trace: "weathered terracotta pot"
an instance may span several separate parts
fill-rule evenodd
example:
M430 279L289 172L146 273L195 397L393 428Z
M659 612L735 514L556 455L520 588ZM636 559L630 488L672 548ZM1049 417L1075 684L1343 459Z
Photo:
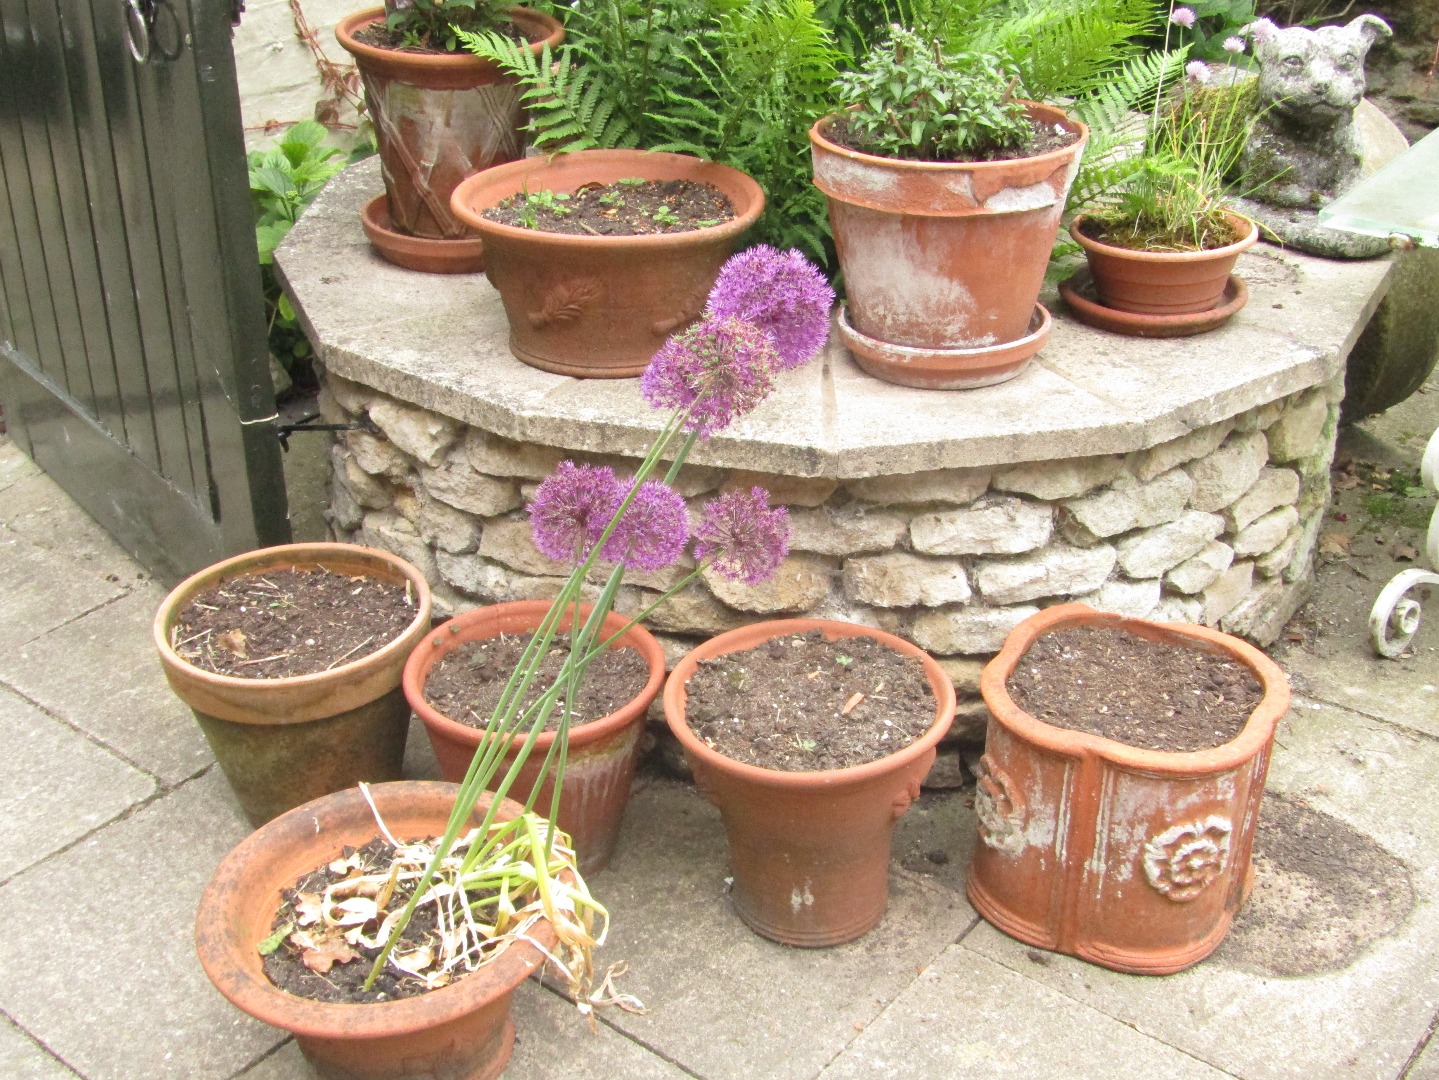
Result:
M764 206L764 192L752 178L733 168L682 154L628 150L590 150L550 158L532 158L484 171L459 184L451 201L455 214L484 238L487 273L501 296L509 322L511 352L524 363L564 376L613 378L638 376L665 339L700 314L719 270L739 237L759 216ZM676 233L633 236L566 235L503 225L480 216L504 199L521 192L547 190L571 195L582 186L607 184L626 178L685 180L709 184L723 192L733 203L736 217L715 226Z
M408 999L374 1004L323 1003L291 995L273 985L264 974L257 944L268 936L282 895L300 876L339 856L344 846L360 847L378 835L374 816L359 790L350 789L317 799L278 817L245 839L223 859L202 895L196 919L196 947L203 969L221 993L246 1014L295 1034L300 1049L321 1076L330 1080L492 1080L500 1075L511 1055L515 1031L509 1012L512 991L545 962L539 947L516 941L489 964L443 988ZM438 782L400 782L373 786L370 793L392 834L402 839L443 834L458 787ZM556 940L548 922L541 922L530 933L541 946L551 948ZM521 807L507 799L498 815L504 821L521 812ZM478 825L491 797L484 794L471 820Z
M374 47L355 38L356 33L384 17L384 8L376 7L348 16L335 26L338 42L354 57L363 83L368 114L374 123L392 226L401 233L434 239L455 239L472 235L450 210L450 196L459 181L482 169L519 158L525 149L521 134L523 119L518 86L495 65L466 51L444 54L412 52ZM557 19L518 6L507 13L515 25L528 39L537 56L545 45L555 49L565 36Z
M731 895L738 915L758 934L786 944L810 947L834 945L858 938L878 924L886 909L893 823L907 810L934 761L937 744L952 723L956 698L949 676L922 649L893 635L855 624L820 619L790 619L756 623L714 637L680 659L666 685L663 700L667 723L680 742L698 787L719 807L725 826L734 881ZM839 770L808 772L782 772L738 762L714 751L693 733L685 720L686 684L702 660L754 648L774 638L817 629L831 640L866 636L893 650L922 659L936 703L934 723L919 740L883 759Z
M250 823L259 825L294 806L363 781L397 780L400 774L410 715L399 681L408 655L430 627L431 599L426 579L414 566L387 552L348 544L316 543L278 546L239 555L206 568L178 585L163 601L153 622L153 638L170 687L191 709ZM324 672L287 678L247 679L210 673L185 661L171 645L171 632L192 599L224 581L285 569L322 567L336 572L410 585L415 599L415 617L403 633L373 652Z
M641 626L631 627L613 648L635 648L648 665L649 677L640 694L614 714L572 727L557 825L571 836L584 875L604 869L614 850L630 794L646 712L664 682L664 652L656 639ZM403 687L410 706L425 725L444 779L461 782L481 741L482 731L444 716L425 698L424 687L433 666L462 644L506 634L529 636L541 622L550 605L544 601L519 601L489 606L461 614L437 629L416 647L404 669ZM538 738L510 793L515 798L526 800L556 733L544 732ZM536 811L548 816L554 785L547 780L535 805ZM619 631L628 620L611 611L603 624L606 637ZM514 738L505 759L511 762L523 738ZM567 631L572 621L566 616L560 626ZM582 605L582 619L592 608Z
M1009 161L944 163L897 160L853 151L825 137L834 117L822 118L810 131L815 185L828 197L830 218L847 291L846 316L851 351L870 374L907 385L946 388L992 383L1017 374L1043 343L1037 300L1065 201L1087 138L1087 128L1052 106L1028 104L1034 122L1063 128L1080 136L1072 145L1037 156ZM929 364L877 364L872 357L885 345L935 354ZM994 349L1029 338L996 369Z
M980 685L990 716L976 802L981 834L968 879L968 897L983 917L1014 938L1123 972L1165 975L1193 965L1218 947L1248 891L1253 837L1276 725L1288 709L1289 691L1284 673L1257 649L1234 637L1190 624L1163 624L1099 613L1079 603L1045 609L1017 625L983 673ZM1183 753L1151 751L1041 722L1019 708L1006 691L1005 682L1041 633L1074 625L1116 627L1149 639L1220 654L1249 668L1263 687L1263 698L1238 737L1218 748Z
M1188 252L1157 252L1133 250L1099 242L1084 234L1085 215L1080 215L1069 225L1072 238L1084 248L1094 286L1103 305L1121 311L1148 315L1167 316L1207 311L1220 305L1238 256L1258 241L1258 226L1242 216L1230 213L1225 216L1242 239L1219 248Z

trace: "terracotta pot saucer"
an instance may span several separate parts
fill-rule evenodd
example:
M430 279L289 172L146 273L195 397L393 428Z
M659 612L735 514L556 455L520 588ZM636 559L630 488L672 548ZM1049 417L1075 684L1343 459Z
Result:
M361 215L364 232L374 247L387 261L407 269L428 273L455 274L470 274L484 271L483 240L477 236L451 240L426 238L407 235L394 230L386 197L383 193L366 204Z
M922 389L968 389L1001 383L1017 376L1047 341L1052 323L1049 311L1036 302L1026 336L1009 342L977 348L941 349L919 348L891 344L863 335L850 325L845 304L839 307L838 325L842 339L859 366L869 374L884 381Z
M1086 324L1109 332L1131 336L1159 338L1197 335L1217 329L1248 302L1248 290L1243 280L1235 275L1230 275L1218 306L1199 312L1165 315L1135 313L1107 307L1098 302L1089 268L1083 267L1058 285L1059 292L1077 318Z

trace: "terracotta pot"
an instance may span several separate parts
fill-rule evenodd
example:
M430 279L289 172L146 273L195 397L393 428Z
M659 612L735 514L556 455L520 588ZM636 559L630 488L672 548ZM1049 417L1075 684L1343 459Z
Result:
M825 137L834 117L822 118L810 131L815 185L828 197L830 218L847 291L847 320L855 334L892 346L954 354L957 350L989 350L1033 335L1037 300L1067 195L1088 135L1087 128L1057 108L1029 103L1030 117L1038 124L1062 127L1080 136L1072 145L1037 156L1009 161L944 163L896 160L853 151ZM1026 354L1011 358L1010 374L1016 373L1043 342L1041 338Z
M491 963L443 988L408 999L374 1004L323 1003L291 995L273 985L264 974L257 944L268 936L282 893L302 875L340 855L344 846L360 847L378 835L375 820L360 791L353 788L312 801L273 820L240 843L223 859L202 895L196 920L196 947L203 969L221 993L246 1014L295 1034L300 1049L322 1077L334 1080L490 1080L500 1075L511 1054L515 1031L509 1012L512 991L545 962L539 948L516 941ZM458 787L436 782L403 782L373 786L370 792L389 829L400 839L443 834ZM541 922L530 933L547 949L556 941L549 923ZM504 821L522 808L507 799L498 815ZM485 793L471 820L478 825L490 800Z
M619 711L571 728L566 771L557 824L573 838L582 873L588 875L606 867L616 844L636 768L646 712L664 680L665 664L662 647L644 627L634 626L612 647L636 649L648 665L649 677L642 691ZM424 724L445 780L461 782L481 741L482 731L441 714L425 697L424 686L435 663L464 643L488 639L503 633L530 636L551 606L545 601L519 601L480 608L455 617L419 643L405 667L402 684L409 704ZM522 801L526 800L556 734L542 732L510 793ZM553 783L546 781L534 808L547 816L553 794ZM603 626L607 636L620 630L628 620L611 611ZM505 759L510 762L523 739L516 737ZM560 626L567 631L572 621L566 616ZM582 618L592 610L590 605L582 605Z
M762 622L721 634L690 652L676 665L666 685L663 700L667 723L681 744L698 786L719 807L725 826L734 881L731 895L738 915L758 934L786 944L811 947L834 945L858 938L879 923L887 906L892 825L907 809L934 761L937 744L949 728L955 709L955 693L949 677L921 648L892 635L856 624L818 619L791 619ZM713 750L693 733L685 720L686 684L702 660L755 648L773 638L819 629L829 640L866 637L923 662L936 703L934 724L917 741L885 758L844 769L809 772L782 772L738 762Z
M1218 947L1248 891L1252 843L1276 725L1288 709L1289 689L1283 672L1257 649L1234 637L1195 625L1156 623L1096 612L1081 603L1045 608L1018 625L983 673L980 687L991 714L976 803L982 837L969 872L968 895L977 910L1000 930L1025 942L1129 973L1168 974L1193 965ZM1149 639L1219 654L1249 668L1263 688L1263 698L1238 736L1218 748L1182 753L1147 750L1041 722L1018 707L1005 690L1006 681L1040 633L1073 626L1116 627Z
M525 149L520 131L523 121L518 85L490 62L465 51L448 54L422 53L380 48L360 42L354 34L384 17L384 9L378 6L341 19L334 30L339 43L354 57L364 88L367 110L374 124L393 227L404 234L435 239L455 239L471 235L450 211L450 196L459 181L482 169L519 158ZM545 45L555 49L565 36L557 19L518 6L507 13L515 25L530 41L530 48L537 56Z
M759 216L764 206L764 193L753 179L734 168L684 155L630 150L592 150L546 158L531 158L485 171L460 184L451 201L456 215L480 233L486 246L487 275L501 296L510 324L510 349L521 361L546 371L578 377L619 378L639 375L665 339L700 314L719 270L738 238ZM570 195L584 185L607 184L625 178L691 181L713 185L730 198L737 216L719 225L677 233L631 236L565 235L521 228L490 221L480 215L506 198L524 191L549 190Z
M170 687L192 710L247 818L256 826L293 807L364 780L374 782L399 779L410 713L399 683L406 658L430 627L431 594L424 576L412 565L387 552L348 544L314 543L278 546L239 555L206 568L178 585L163 601L153 622L153 637ZM210 673L185 661L171 645L171 631L193 598L224 581L292 568L311 569L321 566L346 575L371 577L397 584L409 583L416 600L415 617L402 634L375 651L324 672L284 678L248 679Z
M1220 305L1239 254L1258 241L1258 226L1240 215L1229 213L1225 216L1242 239L1219 248L1189 252L1154 252L1133 250L1102 243L1083 234L1082 227L1087 218L1082 214L1070 224L1070 236L1084 248L1094 286L1103 305L1125 312L1165 316L1207 311Z

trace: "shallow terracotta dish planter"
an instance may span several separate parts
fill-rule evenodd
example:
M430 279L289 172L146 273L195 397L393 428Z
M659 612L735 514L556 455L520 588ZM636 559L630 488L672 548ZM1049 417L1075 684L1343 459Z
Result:
M640 694L617 712L571 728L566 771L557 825L572 836L582 872L587 875L605 868L616 845L637 764L645 715L664 681L665 664L662 647L648 631L636 624L612 647L636 649L648 665L649 677ZM411 707L424 724L444 778L454 783L462 780L481 741L482 731L441 714L425 697L424 685L435 663L463 644L509 634L528 637L539 625L550 606L546 601L518 601L485 607L461 614L437 629L417 646L405 667L402 685ZM541 733L511 792L522 800L526 799L556 735ZM628 620L612 611L603 623L606 636L618 632ZM554 785L547 781L534 808L547 816ZM522 739L515 738L506 759L511 761ZM562 631L571 627L570 618L561 621ZM584 604L582 618L592 609Z
M1219 945L1250 888L1253 837L1276 726L1289 707L1289 688L1283 672L1258 650L1237 638L1195 625L1158 623L1095 612L1083 604L1067 604L1046 609L1017 625L983 673L980 687L991 714L976 799L980 837L968 878L968 897L983 917L1014 938L1123 972L1166 975L1196 964ZM1237 737L1214 749L1181 753L1152 751L1044 723L1020 709L1005 689L1007 680L1040 634L1076 625L1114 627L1154 640L1222 655L1249 668L1264 690L1262 699Z
M700 314L719 270L740 235L758 218L764 207L764 192L751 177L731 167L681 154L627 150L588 150L554 157L525 159L477 174L460 184L451 199L455 215L479 233L485 243L487 276L501 295L510 327L510 349L518 359L540 369L568 376L613 378L638 376L665 339ZM650 180L687 180L716 187L730 199L736 216L717 225L682 232L626 236L567 235L506 225L483 218L484 212L514 194L545 190L568 195L587 185L603 185L627 178Z
M411 651L430 627L431 597L425 577L411 564L387 552L348 544L315 543L284 545L242 554L204 569L178 585L163 601L152 624L153 639L170 686L192 711L249 821L256 826L295 806L364 781L399 779L410 714L399 680ZM287 569L314 569L321 566L334 572L410 585L415 599L415 617L402 634L367 655L319 673L282 678L248 679L211 673L187 662L171 645L171 632L194 597L225 581Z
M349 789L312 801L273 820L244 840L224 858L202 895L196 919L196 947L203 969L222 994L248 1015L293 1033L302 1052L321 1076L349 1080L490 1080L500 1075L511 1054L516 1029L508 1013L512 991L545 962L539 947L516 941L490 963L443 988L403 1000L371 1004L324 1003L292 995L270 983L256 945L269 936L282 893L302 875L341 855L344 846L361 847L379 834L374 817L359 789ZM443 834L458 787L433 781L378 784L370 792L389 829L399 839ZM540 946L552 948L556 939L547 921L530 931ZM505 821L523 808L507 799L498 816ZM471 820L478 826L489 803L486 793Z
M886 909L893 823L907 810L934 761L937 745L952 723L956 695L947 674L921 648L892 635L856 624L816 619L761 621L714 637L680 659L666 684L663 699L667 723L680 742L699 789L719 807L726 831L733 880L732 897L738 915L760 935L790 945L813 947L835 945L860 937L879 923ZM922 660L936 703L934 722L921 738L888 757L853 767L828 771L788 772L751 766L717 753L694 734L685 719L687 683L702 660L754 648L772 639L818 629L830 640L866 636L895 651Z

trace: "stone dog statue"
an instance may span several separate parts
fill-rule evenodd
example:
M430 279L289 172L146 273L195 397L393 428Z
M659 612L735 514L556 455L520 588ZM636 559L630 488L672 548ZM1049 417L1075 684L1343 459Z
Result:
M1274 206L1313 209L1323 206L1353 185L1360 176L1360 147L1353 129L1353 113L1365 94L1365 57L1374 42L1391 37L1391 28L1381 18L1365 14L1342 26L1278 28L1266 18L1257 20L1242 31L1252 43L1259 70L1259 104L1263 110L1241 161L1246 186L1271 181L1252 193L1251 198Z

